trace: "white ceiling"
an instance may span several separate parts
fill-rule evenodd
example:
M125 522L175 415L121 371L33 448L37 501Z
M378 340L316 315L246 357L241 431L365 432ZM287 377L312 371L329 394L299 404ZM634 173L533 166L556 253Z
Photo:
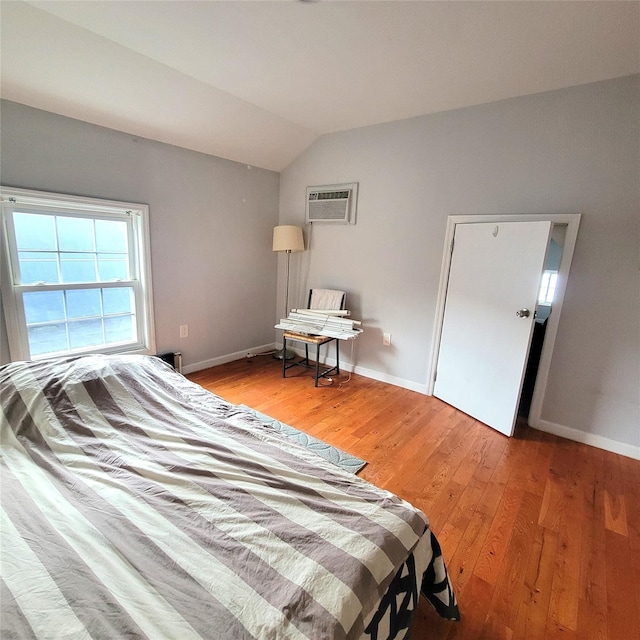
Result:
M2 97L14 101L141 136L257 166L280 171L321 134L606 79L640 72L640 2L545 2L315 1L109 1L99 0L74 2L1 0Z

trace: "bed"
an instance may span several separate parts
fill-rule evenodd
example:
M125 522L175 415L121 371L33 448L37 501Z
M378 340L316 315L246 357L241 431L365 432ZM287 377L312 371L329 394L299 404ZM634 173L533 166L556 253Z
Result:
M420 590L444 618L458 619L458 610L438 544L423 513L399 498L334 465L257 421L253 416L186 379L161 360L152 356L98 355L6 364L0 368L2 458L1 563L1 638L139 638L183 640L194 638L231 639L381 639L408 637Z

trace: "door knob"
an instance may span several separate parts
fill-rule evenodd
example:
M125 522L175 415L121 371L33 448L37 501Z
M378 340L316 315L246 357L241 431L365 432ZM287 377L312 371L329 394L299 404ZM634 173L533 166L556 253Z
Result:
M516 312L516 316L522 318L526 318L530 316L530 312L529 310L525 308L526 309L521 309L517 311Z

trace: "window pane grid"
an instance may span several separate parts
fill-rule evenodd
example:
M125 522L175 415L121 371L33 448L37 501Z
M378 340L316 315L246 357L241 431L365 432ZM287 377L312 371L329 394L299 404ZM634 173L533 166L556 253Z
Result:
M115 287L113 288L97 288L27 292L23 293L26 325L30 351L32 356L117 344L137 343L138 336L133 287Z
M18 284L50 283L54 284L130 280L133 266L130 245L130 230L127 221L70 217L56 214L16 212L14 219L18 257Z

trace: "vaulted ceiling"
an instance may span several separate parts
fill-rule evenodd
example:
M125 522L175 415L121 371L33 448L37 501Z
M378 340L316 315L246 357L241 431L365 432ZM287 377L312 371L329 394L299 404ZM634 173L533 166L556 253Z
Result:
M530 1L492 2L362 1L302 2L294 0L222 1L82 1L76 2L2 0L1 89L4 98L85 121L237 161L280 171L322 134L632 74L640 72L640 2L544 2Z

